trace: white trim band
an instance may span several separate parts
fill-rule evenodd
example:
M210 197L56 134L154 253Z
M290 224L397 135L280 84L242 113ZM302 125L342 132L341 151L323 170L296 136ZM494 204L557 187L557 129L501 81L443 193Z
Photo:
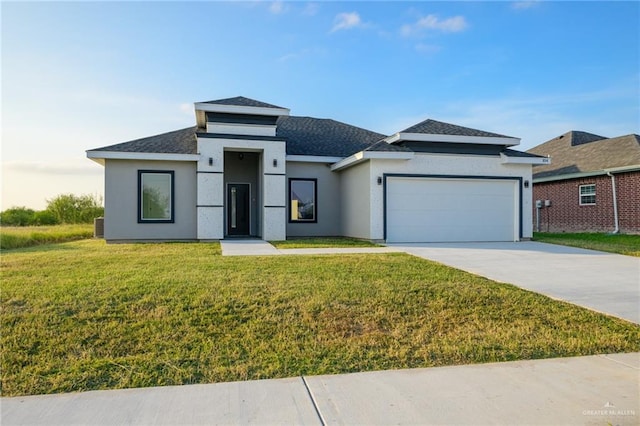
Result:
M433 142L456 143L479 144L499 145L510 146L519 145L520 141L520 138L504 137L495 137L473 136L454 135L434 134L410 133L404 133L400 132L383 139L388 143L394 143L400 141Z

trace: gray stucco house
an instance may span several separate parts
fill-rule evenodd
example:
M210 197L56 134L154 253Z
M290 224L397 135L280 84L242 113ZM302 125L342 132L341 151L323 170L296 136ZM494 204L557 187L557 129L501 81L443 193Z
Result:
M520 139L431 120L427 120L389 136L328 119L292 116L289 109L242 97L195 103L196 126L87 151L87 157L105 166L105 237L107 241L214 240L237 237L255 237L267 240L281 240L295 236L346 236L386 242L513 241L532 236L532 164L547 164L548 158L509 149L519 143Z

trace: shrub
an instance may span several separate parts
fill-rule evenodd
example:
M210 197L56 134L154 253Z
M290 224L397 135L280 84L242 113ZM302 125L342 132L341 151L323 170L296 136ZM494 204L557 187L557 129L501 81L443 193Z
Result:
M34 224L35 220L35 211L31 209L24 207L14 207L3 211L0 215L0 223L4 226L28 226Z
M34 217L34 225L55 225L59 223L58 219L54 213L48 210L41 211L35 212Z
M92 223L94 218L99 217L104 215L104 209L101 205L101 199L92 195L82 195L78 196L71 194L63 194L47 201L47 211L51 212L59 223L67 224L84 223Z

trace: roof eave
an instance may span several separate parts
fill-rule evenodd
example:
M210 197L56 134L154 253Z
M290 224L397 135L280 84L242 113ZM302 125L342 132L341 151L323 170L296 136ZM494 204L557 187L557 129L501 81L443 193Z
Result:
M548 157L527 157L509 156L504 153L500 153L501 161L502 164L520 164L543 165L547 165L551 164L551 159Z
M415 157L415 152L385 152L365 151L361 151L331 165L331 171L337 171L342 170L365 161L373 159L388 160L409 160Z
M497 145L508 146L520 145L520 138L490 136L472 136L456 135L436 134L410 133L400 132L383 139L389 143L394 143L402 141L433 142L477 144Z
M533 183L540 183L574 179L597 176L605 175L609 173L613 174L637 171L640 171L640 163L635 165L623 166L620 167L604 169L592 171L575 173L556 175L536 178L534 174Z
M249 106L230 105L218 104L212 104L200 102L195 102L195 111L214 112L244 114L256 115L279 116L289 116L290 110L286 108L257 107Z
M90 150L86 151L87 158L104 165L104 160L110 159L129 160L145 160L168 161L197 161L201 158L199 154L162 153L131 152L117 151L95 151Z

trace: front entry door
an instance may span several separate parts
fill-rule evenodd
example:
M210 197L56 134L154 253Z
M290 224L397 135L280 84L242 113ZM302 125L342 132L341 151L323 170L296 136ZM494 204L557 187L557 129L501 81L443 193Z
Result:
M230 184L227 185L227 235L232 236L250 236L250 184Z

